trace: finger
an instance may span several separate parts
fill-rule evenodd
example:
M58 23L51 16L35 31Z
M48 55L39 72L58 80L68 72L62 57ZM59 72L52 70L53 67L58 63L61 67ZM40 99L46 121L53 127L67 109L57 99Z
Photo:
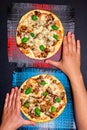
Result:
M64 36L63 43L63 55L67 54L69 50L68 41L67 40L67 36Z
M20 91L21 90L17 89L17 93L16 102L16 107L19 112L20 110Z
M4 108L5 110L7 106L8 108L9 97L9 93L7 93L6 96L5 101Z
M12 108L15 109L16 107L16 103L17 91L18 88L16 86L14 90L13 99Z
M76 43L75 36L76 35L72 34L72 46L73 52L76 52Z
M80 40L77 40L77 52L80 56Z
M67 36L68 45L69 47L69 51L72 52L72 36L70 31Z
M47 63L56 67L60 69L60 62L57 61L47 60L44 62Z
M14 91L13 87L9 96L9 100L8 107L10 108L12 104L13 100L12 101L14 93Z
M36 123L32 121L24 120L23 121L23 125L31 125L36 126Z

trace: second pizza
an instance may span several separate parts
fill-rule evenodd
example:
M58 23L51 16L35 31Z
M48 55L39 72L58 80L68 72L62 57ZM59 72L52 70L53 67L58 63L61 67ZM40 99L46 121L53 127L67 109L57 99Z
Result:
M28 79L22 84L20 88L21 94L20 98L21 104L21 110L26 117L31 120L37 122L47 122L56 118L62 113L66 105L67 101L66 93L64 88L60 81L55 77L51 75L45 74L41 74L32 77Z

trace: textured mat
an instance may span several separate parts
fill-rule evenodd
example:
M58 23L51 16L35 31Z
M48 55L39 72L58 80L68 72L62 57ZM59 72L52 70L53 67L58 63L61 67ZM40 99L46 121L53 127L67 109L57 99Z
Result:
M17 86L21 87L19 86L27 79L38 74L44 74L42 73L49 74L50 74L54 76L59 79L65 88L67 96L67 103L66 107L63 112L59 117L52 121L45 123L37 123L37 125L35 127L31 126L24 126L19 129L20 130L35 130L33 129L38 130L74 130L75 128L74 116L73 109L72 97L71 92L69 81L65 74L59 70L44 69L28 68L18 68L20 69L16 69L13 74L12 86L14 87ZM23 117L25 118L24 114Z
M16 40L15 36L18 23L21 17L22 16L29 11L33 9L42 9L46 10L51 11L57 15L60 19L64 27L64 31L65 35L68 31L74 32L75 24L75 15L74 8L69 5L57 5L40 4L24 3L13 3L8 9L8 18L7 22L8 38L8 58L10 63L16 63L17 67L40 67L47 68L51 68L53 67L45 63L44 62L43 60L39 61L40 60L34 60L29 58L21 53L16 44ZM55 60L59 60L61 56L61 47L60 50L52 57L49 59Z

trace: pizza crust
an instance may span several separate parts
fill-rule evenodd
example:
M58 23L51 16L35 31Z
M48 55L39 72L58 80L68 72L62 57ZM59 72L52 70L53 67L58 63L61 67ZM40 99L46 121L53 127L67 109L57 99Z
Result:
M41 60L49 58L56 54L60 47L61 47L63 39L64 33L64 29L60 19L57 16L51 12L44 10L32 10L30 11L21 17L21 18L18 24L16 33L16 37L17 45L21 52L28 57L34 59ZM21 39L18 34L19 31L21 34L20 27L23 26L27 26L27 27L31 25L29 24L28 26L28 22L30 21L30 17L34 14L35 11L37 11L44 14L51 15L49 14L53 15L50 17L52 17L56 20L50 22L56 23L54 24L57 25L59 28L58 32L55 30L47 29L50 28L51 24L50 23L48 28L48 25L46 29L44 26L44 24L34 30L36 28L33 28L33 31L35 31L37 36L38 34L42 35L42 38L43 39L39 39L38 37L33 39L33 40L32 42L32 38L29 37L31 41L30 40L28 44L27 42L27 46L23 44L22 45L21 47L20 43L21 45ZM40 51L38 46L40 46L42 43L45 47L46 48L48 48L48 52L46 51ZM56 40L53 38L54 34L58 35L58 38L60 39ZM29 33L26 35L25 32L21 32L24 34L20 37L24 37L22 36L24 35L28 37L29 35ZM49 40L49 45L51 42L51 44L55 44L54 46L52 45L51 47L51 45L48 47L45 46L47 45L48 45L48 42ZM32 46L34 47L35 45L35 48L33 49L37 48L36 51L34 50L32 50ZM46 31L50 32L49 33L45 35L44 32ZM33 32L32 31L28 29L28 31L29 31ZM33 21L32 23L30 22L31 24L32 26ZM34 45L30 45L33 43ZM43 37L46 37L46 39L44 38ZM43 21L45 21L44 19ZM48 39L48 41L46 40ZM46 45L45 44L46 41ZM41 30L43 31L40 31Z
M21 108L22 113L30 120L36 122L45 123L43 122L48 122L57 118L62 114L65 108L65 106L63 106L59 113L54 117L56 118L51 119L48 117L47 119L41 120L43 119L38 119L32 118L27 114L24 112L23 108ZM66 101L67 103L67 99L66 97ZM26 109L25 111L27 111Z
M45 74L39 74L41 75L34 76L28 79L21 85L20 90L20 92L23 88L24 90L24 87L26 84L29 85L29 83L33 81L33 83L35 83L36 84L33 79L37 79L42 76L42 78L43 76L45 80L46 78L44 77L47 77L47 80L44 81L47 81L49 77L51 80L55 80L58 85L58 89L60 89L57 91L62 92L64 92L65 93L63 99L63 101L61 98L61 103L59 104L58 109L59 109L58 112L54 112L54 113L55 114L51 116L55 116L51 118L49 115L50 114L44 116L45 112L41 112L41 113L43 116L38 117L40 116L35 116L35 119L33 116L33 118L28 114L29 112L29 108L24 107L22 103L21 108L21 110L24 115L30 120L37 122L47 122L52 120L56 118L60 115L61 115L64 110L65 107L67 102L67 99L65 90L63 86L58 79L51 75ZM30 95L24 96L25 94L25 93L21 96L20 97L20 101L21 99L26 101L29 97L29 96ZM52 87L49 82L48 82L44 89L42 90L44 91L46 87L46 91L47 89L50 84L50 88L52 91ZM31 103L29 103L32 107L33 111L34 110L36 106L35 106L34 102L32 105L32 101ZM33 96L35 96L33 92L33 95L32 92L30 97ZM41 97L36 96L35 100L37 97L38 99ZM52 113L48 111L48 113L53 114L53 113ZM55 106L55 102L54 104L51 104ZM41 101L44 103L44 100ZM57 88L55 87L54 87L55 89ZM33 86L34 88L34 85ZM60 90L62 91L59 91Z

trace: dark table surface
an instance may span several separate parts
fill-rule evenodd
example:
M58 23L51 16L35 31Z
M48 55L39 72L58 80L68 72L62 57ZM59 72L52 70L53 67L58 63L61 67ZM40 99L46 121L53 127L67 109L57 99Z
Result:
M62 5L66 4L74 6L75 10L75 30L76 38L81 40L81 68L84 80L85 85L87 88L87 1L85 0L54 0L36 0L26 0L26 2L44 3L55 4L60 4ZM10 1L5 1L7 0L2 1L2 0L0 2L0 119L1 117L2 112L5 96L6 92L9 92L11 88L12 75L13 67L8 63L8 59L7 44L7 6ZM19 0L15 0L11 2L22 2L24 1Z

